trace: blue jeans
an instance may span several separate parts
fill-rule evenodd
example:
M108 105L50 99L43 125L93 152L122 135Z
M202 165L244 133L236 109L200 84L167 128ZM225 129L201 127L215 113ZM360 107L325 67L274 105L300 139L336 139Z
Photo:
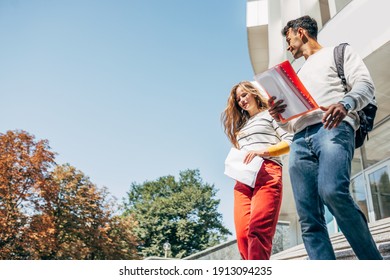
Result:
M369 230L365 216L353 200L349 192L351 163L354 152L354 130L348 123L342 122L338 127L330 130L325 129L321 123L310 126L295 135L291 147L289 161L289 171L297 210L302 232L302 237L309 259L335 259L335 255L326 226L324 204L336 219L338 225L359 259L383 259L377 247Z

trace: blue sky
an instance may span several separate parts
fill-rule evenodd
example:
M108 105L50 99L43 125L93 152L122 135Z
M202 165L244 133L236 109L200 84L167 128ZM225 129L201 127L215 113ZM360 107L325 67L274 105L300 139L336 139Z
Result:
M234 234L233 219L233 181L224 175L224 161L230 146L221 126L220 117L232 86L239 81L254 79L248 52L246 26L246 0L194 0L190 1L168 0L51 0L0 0L0 92L2 103L0 114L0 133L17 129L25 130L39 139L47 139L53 151L57 153L56 162L69 163L89 176L92 182L101 187L106 186L111 193L119 198L124 197L132 182L140 183L168 175L178 176L180 171L188 169L199 169L203 181L215 185L221 200L219 211L223 214L224 223Z

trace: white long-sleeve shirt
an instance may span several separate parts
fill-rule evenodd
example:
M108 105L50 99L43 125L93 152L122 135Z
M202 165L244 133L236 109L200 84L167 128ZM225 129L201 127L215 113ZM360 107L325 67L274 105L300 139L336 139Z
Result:
M271 146L276 144L282 141L286 141L290 145L292 141L292 135L283 130L271 116L267 110L259 113L250 118L237 135L237 139L240 149L249 151L254 150L265 150ZM281 165L281 159L278 155L274 157L266 157L267 159L272 160Z
M353 107L344 120L351 124L355 131L359 126L359 119L356 112L366 106L373 99L375 87L368 70L360 56L348 45L345 50L344 61L344 69L347 85L351 89L346 95L340 78L338 76L336 66L334 60L333 47L326 47L309 56L298 73L300 79L319 106L328 106L343 100L349 103ZM302 116L291 120L285 124L279 123L282 128L289 132L294 133L301 131L306 127L321 122L324 113L321 109L317 109Z

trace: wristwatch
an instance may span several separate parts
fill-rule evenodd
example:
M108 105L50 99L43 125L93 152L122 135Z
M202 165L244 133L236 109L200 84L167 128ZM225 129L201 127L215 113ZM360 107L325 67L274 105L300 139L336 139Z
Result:
M343 105L344 108L347 112L348 113L352 108L350 104L344 101L340 101L339 103Z

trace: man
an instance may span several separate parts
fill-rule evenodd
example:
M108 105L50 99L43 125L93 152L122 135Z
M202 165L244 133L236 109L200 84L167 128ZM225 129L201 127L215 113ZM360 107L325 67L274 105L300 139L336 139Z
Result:
M374 87L371 77L364 63L357 53L348 45L345 51L345 61L344 66L346 78L350 91L346 94L336 70L333 53L333 48L322 47L317 40L318 27L316 21L308 15L289 21L282 31L282 35L286 37L287 49L297 59L303 56L306 61L297 74L305 86L319 105L320 109L308 113L284 124L280 123L279 113L283 112L286 107L282 100L269 99L269 111L283 129L294 134L294 139L291 148L289 160L289 171L296 205L302 232L302 237L309 259L336 259L327 230L325 218L325 205L336 219L338 225L359 259L383 259L370 233L365 216L353 200L349 192L351 163L354 152L354 131L359 127L359 120L356 112L365 106L373 99Z

